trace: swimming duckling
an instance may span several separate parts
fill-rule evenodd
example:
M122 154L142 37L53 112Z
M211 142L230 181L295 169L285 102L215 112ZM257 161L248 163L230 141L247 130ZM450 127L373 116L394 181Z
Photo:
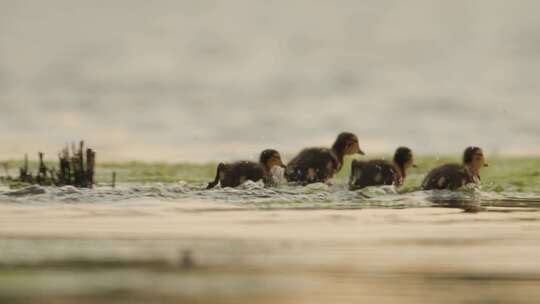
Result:
M272 182L270 171L275 166L285 167L278 152L272 149L268 149L261 152L259 160L259 163L247 161L241 161L229 164L222 163L218 164L215 180L208 184L207 189L210 189L214 187L219 183L223 187L236 187L248 180L256 182L262 179L266 186Z
M405 178L407 169L411 167L416 167L413 162L413 158L412 151L406 147L399 147L396 151L392 162L380 159L365 161L352 160L349 186L350 190L354 190L364 188L369 186L386 185L394 185L398 187L402 186Z
M422 184L423 190L444 189L455 190L466 184L473 183L478 185L481 181L479 173L482 167L487 167L488 165L485 160L482 149L478 147L469 147L465 149L463 156L463 164L446 164L433 169L427 174Z
M308 148L303 150L288 163L285 172L285 176L289 182L299 182L303 184L322 182L327 182L337 172L341 169L343 162L344 155L360 154L364 156L364 152L360 149L357 136L351 133L344 132L339 134L335 142L331 148Z

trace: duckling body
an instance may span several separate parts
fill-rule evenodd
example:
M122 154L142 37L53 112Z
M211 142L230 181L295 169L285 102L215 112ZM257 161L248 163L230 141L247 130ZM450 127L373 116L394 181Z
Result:
M353 160L351 167L351 176L349 184L350 191L371 186L388 185L394 185L400 187L403 183L403 177L399 168L394 163L383 160L377 160L363 161Z
M285 172L285 176L289 182L295 182L303 184L322 182L327 182L337 172L341 169L344 156L357 153L364 154L360 148L358 142L356 135L346 132L339 134L332 148L308 148L303 150L288 163Z
M395 151L393 162L380 159L365 161L353 160L351 167L351 174L349 182L349 186L350 190L354 190L364 188L369 186L392 185L398 187L402 186L406 176L406 172L409 167L414 166L412 151L406 147L400 147Z
M455 190L467 184L474 184L479 185L481 181L479 172L482 167L487 167L488 165L485 160L482 149L477 147L467 147L463 154L463 164L446 164L432 169L426 176L422 184L422 188L425 190L443 190L441 189Z
M422 184L422 188L425 190L436 190L434 189L443 190L441 189L455 190L467 184L472 183L476 183L476 179L472 174L465 166L458 164L446 164L441 166L440 166L433 169L427 174Z
M218 165L215 179L207 185L207 189L210 189L219 184L223 187L236 187L244 183L245 181L250 180L256 182L262 179L265 185L270 185L272 181L270 174L271 167L278 166L284 167L278 152L274 150L269 149L263 151L261 154L259 163L248 161L240 161L228 164L222 163Z
M286 168L286 177L289 182L294 182L311 183L324 182L333 177L334 174L341 169L342 163L331 149L323 148L308 148L303 150L294 158L289 162Z
M264 178L267 174L264 169L263 166L258 163L247 161L238 161L240 162L229 163L231 164L219 163L217 171L218 182L222 187L236 187L248 180L256 182ZM213 188L217 183L210 183L207 189Z

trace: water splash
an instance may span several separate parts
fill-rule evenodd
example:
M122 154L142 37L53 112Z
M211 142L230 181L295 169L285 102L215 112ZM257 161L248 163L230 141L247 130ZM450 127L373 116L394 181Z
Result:
M102 203L107 204L141 198L154 198L158 200L203 200L230 203L258 209L337 209L360 208L404 208L442 206L458 206L470 205L520 207L540 207L540 195L531 193L503 192L495 192L483 191L477 188L465 188L460 191L413 191L405 193L401 193L392 186L370 187L355 191L349 191L346 184L342 183L331 185L319 183L302 186L281 186L273 188L267 188L260 182L253 182L249 181L237 188L217 188L210 190L204 189L204 184L181 182L170 184L162 183L140 184L121 184L114 189L107 186L97 186L93 189L78 189L70 186L58 187L49 187L33 186L16 190L10 190L4 186L0 188L0 203L9 204L32 205L62 203Z

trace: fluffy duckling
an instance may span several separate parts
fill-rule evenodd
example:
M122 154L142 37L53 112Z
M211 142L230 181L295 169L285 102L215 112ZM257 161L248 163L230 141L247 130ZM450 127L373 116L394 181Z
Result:
M364 152L360 149L357 136L348 132L344 132L339 134L335 142L331 148L308 148L303 150L288 163L285 172L286 179L290 182L298 182L304 184L323 182L327 182L337 172L341 169L345 155L359 154L364 155Z
M413 157L411 149L404 147L399 147L395 152L393 162L380 159L365 161L352 160L351 169L351 173L349 183L350 190L354 190L364 188L369 186L388 185L394 185L398 187L402 186L406 175L406 171L411 167L416 167L413 162Z
M275 166L285 167L278 152L272 149L268 149L261 152L259 162L241 161L228 164L222 163L218 164L215 180L208 184L207 189L210 189L214 187L219 183L223 187L236 187L248 180L256 182L262 179L265 185L272 184L270 171Z
M487 165L482 149L478 147L469 147L465 149L463 156L463 164L446 164L433 169L427 174L422 184L423 190L444 189L455 190L466 184L472 183L476 184L480 184L481 181L479 173L481 168L489 166Z

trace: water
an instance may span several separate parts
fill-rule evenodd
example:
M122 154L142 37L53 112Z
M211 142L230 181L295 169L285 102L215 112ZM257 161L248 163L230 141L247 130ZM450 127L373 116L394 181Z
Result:
M282 185L265 189L261 183L247 182L238 188L204 190L203 182L147 183L121 183L115 188L102 184L90 189L33 186L15 190L0 185L0 301L27 303L38 301L45 303L98 303L104 300L135 303L149 302L252 303L254 298L263 303L306 303L376 301L380 303L415 303L428 299L433 303L477 302L536 303L540 297L534 290L540 279L540 265L537 259L540 235L540 195L536 192L491 191L472 187L457 191L408 191L400 194L392 187L375 187L348 192L345 179L336 178L332 185L316 184L303 187Z
M129 201L148 198L165 201L201 201L227 203L257 209L327 209L382 208L410 208L452 205L457 202L467 205L475 205L517 207L536 207L540 202L540 194L536 193L510 192L487 192L476 188L464 189L458 192L448 191L416 191L401 193L393 186L371 187L355 191L349 191L346 184L340 183L330 186L326 184L319 183L306 186L282 186L275 188L265 188L262 182L253 182L249 181L237 188L220 188L209 190L205 189L206 184L180 182L176 183L122 184L113 189L108 185L98 186L93 189L78 189L71 186L53 187L30 186L22 189L10 190L6 186L0 187L0 203L27 206L57 204L75 204L79 203L110 204Z
M538 1L412 1L343 1L333 2L301 0L289 1L160 1L154 2L117 0L81 3L65 0L23 1L0 1L0 159L19 158L26 152L42 151L54 156L66 142L83 138L98 151L100 160L212 161L254 157L264 148L273 147L285 153L293 153L308 145L330 145L339 131L349 130L358 134L367 154L391 152L398 145L407 145L420 154L458 154L469 144L480 145L489 154L538 154L540 126L537 122L540 67L540 22L535 13L540 7Z
M536 303L540 297L535 288L540 281L540 264L537 260L540 236L540 195L534 193L494 192L472 189L456 192L414 191L398 195L392 187L373 188L360 191L347 191L340 181L332 186L318 184L302 187L263 188L260 184L249 182L236 189L201 190L205 184L184 182L172 183L121 184L115 189L101 185L92 190L67 187L35 187L18 190L0 189L0 301L26 303L98 303L104 300L135 303L157 302L238 303L306 303L355 303L367 301L382 303L416 303L429 299L429 303L484 303L496 301L507 303Z

